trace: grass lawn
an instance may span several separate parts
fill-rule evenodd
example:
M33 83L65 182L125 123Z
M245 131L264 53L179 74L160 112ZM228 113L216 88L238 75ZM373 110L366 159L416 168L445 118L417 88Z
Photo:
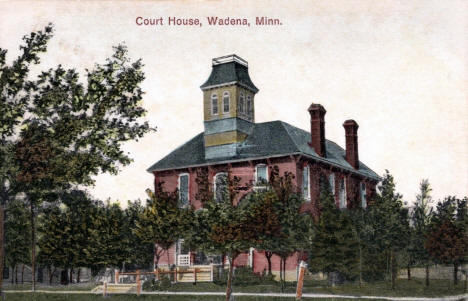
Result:
M226 297L220 296L170 296L142 295L138 297L134 295L114 295L106 297L98 295L84 295L72 294L66 295L48 294L38 293L34 294L22 293L10 293L5 295L5 300L12 301L28 300L29 301L59 301L63 300L70 301L94 301L98 300L119 301L131 300L140 301L211 301L224 301ZM296 299L294 298L284 298L262 297L236 297L235 301L291 301ZM358 299L339 299L339 301L349 301L353 300L355 301ZM309 298L307 300L315 300ZM333 300L332 298L327 300Z
M66 285L52 285L52 286L41 284L36 284L36 290L59 291L89 291L96 287L97 285L93 283L94 284L86 283L78 283L80 284ZM4 281L3 286L3 290L21 290L30 291L32 286L31 287L31 283L23 284L13 285L10 283L5 283Z

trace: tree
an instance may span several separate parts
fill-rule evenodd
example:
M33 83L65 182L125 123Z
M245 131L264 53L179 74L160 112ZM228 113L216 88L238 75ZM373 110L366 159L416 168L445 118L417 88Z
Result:
M71 184L93 184L93 176L101 172L118 173L119 166L130 164L131 158L121 150L122 142L140 138L151 129L147 123L139 121L146 111L140 106L143 94L140 85L144 78L141 59L133 62L128 59L126 46L120 45L114 48L114 53L105 64L95 66L93 70L86 70L87 84L80 83L78 72L73 69L67 70L59 66L41 73L36 80L27 80L29 66L34 63L39 63L38 53L45 51L47 42L52 37L52 26L47 26L43 32L32 33L29 37L24 37L25 45L21 47L23 54L9 66L5 64L6 50L0 50L0 84L2 101L0 107L2 121L0 149L7 159L16 156L16 160L2 160L0 171L2 206L0 212L0 221L2 220L4 204L20 191L26 193L31 205L31 216L32 244L35 243L34 225L35 207L47 198L47 194L60 192ZM20 150L34 149L36 154L30 155ZM32 263L34 271L35 251L33 247L32 252ZM46 160L27 161L35 158L48 158ZM16 169L23 173L17 177ZM33 276L33 291L35 287L35 281ZM17 144L15 149L9 144ZM20 163L17 169L15 163ZM10 188L17 187L17 191ZM42 169L36 170L39 165Z
M7 205L6 209L5 230L6 228L5 239L6 263L15 273L17 276L17 269L19 264L30 264L30 254L31 250L30 245L30 237L28 229L29 221L29 215L24 200L14 199ZM16 281L17 283L17 277L14 277Z
M147 193L149 197L147 201L146 207L140 215L138 220L135 225L133 232L142 242L152 244L154 251L155 269L165 251L167 255L169 264L169 248L181 238L184 232L183 223L181 222L182 212L178 205L178 197L176 192L169 193L162 190L161 186L159 186L156 193L151 192L148 188Z
M357 276L359 255L358 241L353 229L352 219L344 212L337 208L333 197L327 188L321 193L320 200L321 209L319 221L314 224L315 233L310 251L311 257L309 261L311 270L327 273L329 283L333 285L336 280L331 278L332 274L350 280Z
M411 213L412 234L409 248L410 264L416 262L424 266L426 270L426 278L425 282L426 286L429 286L429 275L430 255L425 247L424 247L428 232L432 213L432 209L430 205L432 201L430 194L432 190L427 179L423 179L420 184L420 192L416 197L416 201L413 209Z
M462 200L449 196L443 201L438 203L436 212L432 216L425 247L434 260L440 263L447 264L452 264L454 268L453 272L454 284L457 285L458 281L458 267L467 260L468 252L467 221L467 198Z

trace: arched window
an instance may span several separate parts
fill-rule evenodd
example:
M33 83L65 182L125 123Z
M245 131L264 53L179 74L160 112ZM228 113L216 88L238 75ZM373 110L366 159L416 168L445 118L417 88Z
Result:
M217 173L214 178L214 190L213 188L214 193L214 197L216 202L220 202L228 199L229 195L228 194L228 182L227 173L223 172L219 173Z
M340 183L339 200L340 201L339 206L341 209L346 208L346 182L344 177L342 177Z
M333 195L335 195L335 175L336 174L332 173L329 175L329 179L330 191L332 194Z
M252 112L252 105L251 96L249 95L247 95L247 108L246 112L249 116Z
M360 189L361 200L361 204L362 208L366 208L367 207L366 192L366 186L364 182L361 182Z
M179 197L179 201L181 206L187 206L189 203L189 174L187 173L182 173L184 174L179 174L178 185Z
M230 93L227 91L226 90L223 94L223 113L229 113L230 109Z
M218 98L216 93L213 93L211 96L211 111L212 115L217 115L218 113Z
M257 186L268 183L268 170L266 165L264 164L258 164L257 166L256 164L255 175L255 182L256 186Z
M310 201L310 180L309 182L310 176L309 166L304 166L303 171L302 188L302 192L303 196L306 201Z
M239 111L240 113L244 113L244 101L245 101L243 92L240 92L239 99Z

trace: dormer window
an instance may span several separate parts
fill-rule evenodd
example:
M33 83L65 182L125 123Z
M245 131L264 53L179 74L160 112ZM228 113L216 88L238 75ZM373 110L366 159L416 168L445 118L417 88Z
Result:
M258 164L257 166L256 164L255 175L255 182L256 186L260 186L265 184L268 183L268 173L267 166L264 164Z
M245 101L243 92L240 92L239 101L239 111L240 113L244 113L244 101Z
M218 113L218 97L216 93L213 93L211 96L211 111L212 115L217 115Z
M188 205L189 203L189 175L188 173L184 173L179 175L178 185L179 195L179 201L181 206L183 207Z
M227 91L226 90L223 94L223 113L229 113L230 109L230 93Z
M367 207L366 192L366 186L364 182L361 182L360 188L361 202L361 206L362 208L366 208Z

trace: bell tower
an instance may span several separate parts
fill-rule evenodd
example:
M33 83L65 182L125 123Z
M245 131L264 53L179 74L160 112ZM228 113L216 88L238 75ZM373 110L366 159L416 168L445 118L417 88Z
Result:
M209 159L227 157L225 158L237 156L239 146L252 131L255 120L254 97L258 90L251 80L248 71L248 62L234 54L212 59L212 70L210 75L206 82L200 87L203 92L204 106L204 127L205 159Z

